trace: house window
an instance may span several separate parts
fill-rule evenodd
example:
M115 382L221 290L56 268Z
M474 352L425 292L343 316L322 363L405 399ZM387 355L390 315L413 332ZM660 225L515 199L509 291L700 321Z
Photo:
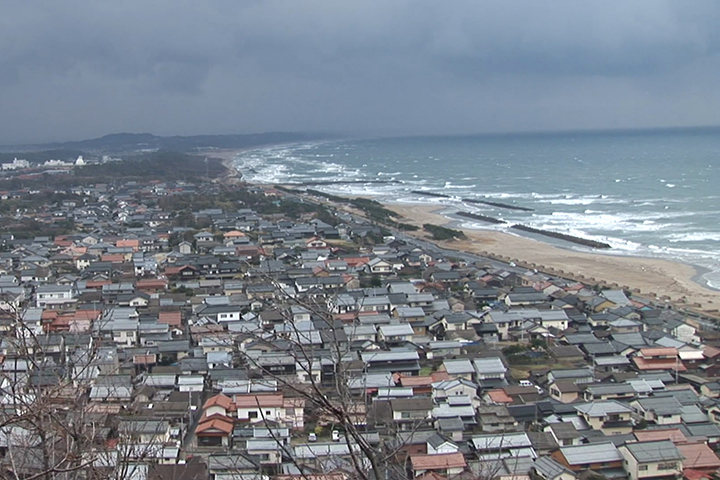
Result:
M670 462L666 463L659 463L658 466L658 470L674 470L677 468L677 464L674 462Z
M648 470L648 466L646 465L639 465L638 470L641 471L646 471Z
M254 411L252 411L248 413L248 418L250 419L254 419L258 418L258 412Z
M198 444L202 446L220 446L222 443L222 437L205 437L199 436L198 439Z
M401 412L401 418L404 419L410 419L411 417L410 412Z
M266 416L270 416L271 415L271 411L270 410L266 410L265 413Z

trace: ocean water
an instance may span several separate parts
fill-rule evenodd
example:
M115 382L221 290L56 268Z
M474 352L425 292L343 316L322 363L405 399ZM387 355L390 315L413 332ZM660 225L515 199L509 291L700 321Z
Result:
M698 130L470 136L419 137L346 140L275 146L244 152L237 156L236 164L246 181L256 183L281 183L336 182L310 187L339 195L371 195L384 202L409 202L442 205L448 214L460 210L482 214L537 228L556 231L609 243L612 247L608 254L656 257L677 260L707 269L700 281L720 289L720 129ZM466 198L499 202L534 209L528 212L462 202ZM462 219L463 228L508 230L508 225L494 225ZM413 189L447 195L452 198L436 198L415 194ZM588 250L584 247L563 245L578 250Z

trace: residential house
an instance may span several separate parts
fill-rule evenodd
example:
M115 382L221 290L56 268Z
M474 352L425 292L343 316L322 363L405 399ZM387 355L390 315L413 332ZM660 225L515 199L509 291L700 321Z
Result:
M622 435L632 432L633 425L631 417L633 410L627 405L614 400L607 401L596 401L584 404L576 405L575 408L578 413L587 423L594 430L601 431L606 435Z
M669 439L660 441L627 443L619 448L620 452L624 459L624 466L630 480L655 479L663 478L672 479L679 478L683 472L683 455Z

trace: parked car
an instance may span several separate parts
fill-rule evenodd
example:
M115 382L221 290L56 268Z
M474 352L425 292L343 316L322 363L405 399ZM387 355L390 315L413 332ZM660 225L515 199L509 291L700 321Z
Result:
M315 442L317 441L317 437L316 433L309 433L308 436L308 442Z
M340 440L340 432L337 430L333 430L332 433L332 441L339 442Z

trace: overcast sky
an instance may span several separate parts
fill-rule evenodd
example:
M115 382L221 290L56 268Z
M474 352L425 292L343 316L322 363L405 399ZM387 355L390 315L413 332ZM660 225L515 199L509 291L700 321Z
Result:
M714 0L672 1L546 1L256 0L30 1L0 0L0 143L81 139L119 132L151 132L159 135L280 131L330 131L376 135L646 127L720 124L720 3Z

